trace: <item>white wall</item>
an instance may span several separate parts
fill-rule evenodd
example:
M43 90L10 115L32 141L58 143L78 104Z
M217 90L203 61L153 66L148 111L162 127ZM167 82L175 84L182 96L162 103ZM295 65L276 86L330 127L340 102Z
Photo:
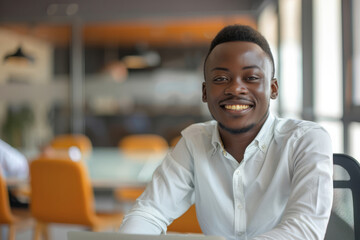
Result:
M48 86L51 82L53 69L52 68L53 49L50 44L28 36L17 34L6 29L0 28L0 55L1 59L0 70L0 126L2 126L6 118L6 109L9 104L20 106L24 104L29 105L32 109L34 117L34 121L27 131L23 133L25 136L25 148L31 148L36 147L46 139L49 139L52 133L49 125L46 120L51 102L48 98L51 98L51 93L48 92L48 88L43 86ZM18 62L4 61L4 56L15 52L20 45L25 53L34 57L35 61L29 64L25 64ZM31 35L31 28L28 34Z

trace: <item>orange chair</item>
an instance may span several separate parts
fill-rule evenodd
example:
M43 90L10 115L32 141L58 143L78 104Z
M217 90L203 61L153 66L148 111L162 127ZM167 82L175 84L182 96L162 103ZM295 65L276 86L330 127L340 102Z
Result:
M73 146L77 147L80 151L82 155L86 158L91 154L92 148L92 144L89 138L86 136L82 134L62 134L64 135L59 135L54 138L49 144L51 148L58 150L66 150Z
M118 145L119 149L131 159L145 159L157 154L163 155L168 150L169 146L166 140L162 136L154 134L135 134L127 136L120 140ZM115 190L114 192L115 198L122 202L132 202L136 200L140 196L144 190L144 187L124 187Z
M142 194L145 189L145 187L138 186L140 187L123 187L115 190L114 192L115 198L119 200L121 202L132 202L136 200Z
M167 231L169 232L188 233L202 233L202 231L197 220L195 205L192 205L183 215L176 219L168 226Z
M170 145L172 148L175 147L178 142L181 138L181 135L177 136L172 139L171 140Z
M38 240L42 234L48 240L47 225L51 223L73 224L85 226L89 228L93 231L101 231L111 227L118 228L122 222L123 215L119 213L96 213L95 210L93 191L88 177L85 165L80 162L69 161L68 159L48 159L41 157L30 163L30 167L31 187L32 191L31 198L31 212L33 216L37 221L34 233L34 239Z
M25 209L15 209L11 210L9 203L9 197L8 195L6 183L2 176L0 174L0 224L7 224L9 227L8 236L8 240L15 240L16 230L24 230L33 226L33 219L32 219L29 211Z
M149 152L153 151L155 152L159 152L168 150L168 145L165 139L160 136L156 135L144 134L146 135L131 135L127 137L120 141L119 146L123 151L128 152L142 152L144 151ZM202 233L201 229L198 223L196 215L195 205L192 205L183 215L173 221L168 227L168 231L172 232L187 233ZM143 192L145 188L137 187L125 187L115 191L115 195L118 200L123 201L135 201ZM178 136L171 141L171 146L175 146L181 137L182 136Z
M125 153L131 153L129 154L136 153L147 153L151 154L162 153L167 150L168 150L169 147L167 142L162 136L154 134L133 134L135 135L130 135L125 137L119 141L118 147Z

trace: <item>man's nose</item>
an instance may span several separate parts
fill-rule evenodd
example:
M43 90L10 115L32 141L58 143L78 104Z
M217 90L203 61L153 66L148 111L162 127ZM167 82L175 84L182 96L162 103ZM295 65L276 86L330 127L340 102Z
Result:
M239 77L237 78L235 78L230 81L228 85L225 89L225 94L237 95L242 94L246 94L248 91L248 89L245 81Z

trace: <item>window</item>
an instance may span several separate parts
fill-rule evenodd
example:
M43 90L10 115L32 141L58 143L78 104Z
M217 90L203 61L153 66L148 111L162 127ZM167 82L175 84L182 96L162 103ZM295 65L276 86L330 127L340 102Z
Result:
M333 152L344 152L344 147L343 124L340 119L343 115L343 107L342 88L343 84L342 65L342 42L341 38L342 34L341 25L341 0L313 0L314 20L313 36L314 48L314 112L315 118L329 133L332 139L333 147Z
M350 152L349 154L359 161L360 161L360 150L359 146L360 138L360 123L356 122L352 122L349 127L350 133Z
M338 121L320 121L319 124L325 128L328 132L330 136L332 141L333 151L335 153L342 153L344 152L343 145L343 126L342 122ZM359 128L359 133L360 131L360 126Z
M303 90L302 79L302 71L301 26L301 0L281 0L279 11L281 22L281 35L280 58L281 66L279 80L280 97L282 109L282 115L285 117L301 118Z
M260 15L258 23L258 30L262 33L269 43L274 58L275 66L275 77L279 78L278 77L278 64L277 66L278 60L278 26L278 17L277 15L275 6L273 4L269 4L262 12ZM279 110L278 111L279 105L278 107L279 102L277 99L276 101L272 101L270 106L272 112L278 112Z
M341 38L342 34L341 27L341 0L315 0L313 5L314 9L314 58L314 85L315 89L314 93L315 101L315 113L316 119L323 117L341 118L343 113L342 110L342 57L341 50L342 52Z
M353 13L352 14L353 18L352 22L353 28L352 30L353 34L353 54L354 52L353 63L354 84L353 93L353 101L355 105L360 105L360 68L354 66L360 66L360 14L358 14L360 11L360 1L354 0L352 2L352 9Z

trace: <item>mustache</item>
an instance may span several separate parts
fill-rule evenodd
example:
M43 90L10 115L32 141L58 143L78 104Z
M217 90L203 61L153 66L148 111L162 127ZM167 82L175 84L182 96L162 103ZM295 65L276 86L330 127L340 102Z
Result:
M219 103L221 104L228 101L244 101L248 103L252 103L254 102L250 99L245 97L239 96L230 96L226 98L221 100Z

